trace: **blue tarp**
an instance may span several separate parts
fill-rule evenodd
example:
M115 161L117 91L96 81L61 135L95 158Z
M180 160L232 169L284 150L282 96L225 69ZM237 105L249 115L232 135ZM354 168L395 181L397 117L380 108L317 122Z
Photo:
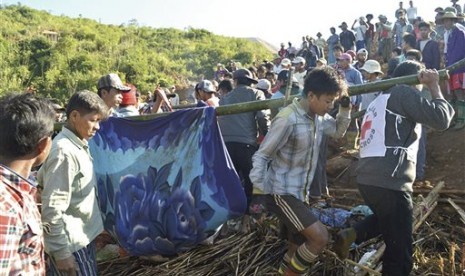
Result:
M246 199L238 176L227 153L217 124L215 110L210 107L176 111L171 115L147 121L138 121L122 118L111 118L102 124L97 134L90 142L90 148L98 181L98 196L104 221L105 229L118 239L119 243L132 255L172 255L192 248L212 234L223 223L244 213L246 208Z

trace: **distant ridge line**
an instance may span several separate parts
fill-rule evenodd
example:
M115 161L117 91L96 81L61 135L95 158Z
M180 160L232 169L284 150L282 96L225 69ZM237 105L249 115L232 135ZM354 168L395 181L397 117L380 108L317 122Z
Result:
M256 37L249 37L245 39L247 39L254 42L260 43L262 45L272 53L276 53L278 52L278 48L272 44L260 38Z

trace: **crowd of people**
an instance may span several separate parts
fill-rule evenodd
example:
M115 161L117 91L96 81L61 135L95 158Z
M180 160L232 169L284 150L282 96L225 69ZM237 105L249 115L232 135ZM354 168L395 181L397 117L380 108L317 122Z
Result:
M236 170L241 177L250 210L242 217L242 231L248 231L251 213L258 209L275 214L283 225L282 231L287 234L288 247L278 272L284 275L303 275L328 244L329 236L327 229L308 208L308 203L329 196L325 176L326 154L328 139L342 137L351 126L360 134L356 143L361 152L356 176L360 192L373 214L361 222L336 234L334 250L340 258L346 258L353 242L359 243L381 234L386 244L386 251L383 258L383 275L408 275L412 269L412 185L424 177L425 126L443 130L449 127L456 111L456 129L465 126L465 101L464 68L451 72L451 78L442 90L437 70L465 58L465 29L460 8L453 0L453 7L438 10L435 24L421 21L411 0L409 9L404 9L401 2L396 14L397 21L392 25L383 14L374 28L371 13L354 21L350 30L344 21L339 35L331 28L332 35L325 41L319 32L317 41L305 35L300 48L283 44L272 61L264 61L242 69L233 61L227 66L218 63L213 80L202 80L195 85L194 94L197 106L220 106L300 95L290 104L281 108L218 116L218 122L226 147ZM88 143L99 129L99 123L110 116L123 117L171 111L180 102L173 85L168 91L157 87L144 103L135 85L123 83L117 74L111 73L101 77L97 83L97 93L85 90L73 94L64 108L28 93L7 95L0 98L0 198L2 205L0 216L0 274L11 275L51 275L97 275L95 238L104 230L97 199L96 180ZM384 77L398 77L417 74L421 86L398 85L388 90L349 97L348 86L377 81ZM351 110L367 110L362 121L351 120ZM65 121L62 130L52 139L55 121ZM31 170L40 165L35 184ZM388 70L382 70L381 63L388 63Z

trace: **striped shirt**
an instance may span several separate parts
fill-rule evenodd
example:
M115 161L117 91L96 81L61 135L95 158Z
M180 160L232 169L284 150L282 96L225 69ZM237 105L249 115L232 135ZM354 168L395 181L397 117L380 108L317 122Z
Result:
M40 214L36 204L35 198L37 189L34 185L5 166L0 165L0 267L0 275L45 275L44 248Z
M253 168L250 174L250 178L254 185L255 190L267 194L292 195L304 202L310 183L311 185L314 176L319 152L319 147L323 133L334 138L339 138L343 136L350 122L350 116L349 111L340 110L335 119L328 115L311 118L303 108L298 99L294 99L293 103L282 110L273 121L266 137L253 157Z

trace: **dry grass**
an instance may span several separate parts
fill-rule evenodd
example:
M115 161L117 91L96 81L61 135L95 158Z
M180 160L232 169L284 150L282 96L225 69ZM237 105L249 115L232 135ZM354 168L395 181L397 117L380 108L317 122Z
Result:
M159 263L135 257L129 257L121 258L99 264L100 274L105 275L209 275L213 276L236 275L276 275L277 268L286 249L286 242L279 238L276 218L270 217L261 222L256 224L256 228L249 235L231 231L228 236L217 240L214 245L202 245L190 251L163 262ZM464 226L454 209L445 203L441 203L433 212L429 218L425 221L414 235L414 269L411 275L460 275L464 269L465 231ZM332 275L336 276L353 275L354 266L346 262L339 260L330 254L323 254L306 275ZM352 250L350 257L353 261L358 261L364 253L378 247L381 243L381 239L373 239ZM337 229L330 229L331 234Z

